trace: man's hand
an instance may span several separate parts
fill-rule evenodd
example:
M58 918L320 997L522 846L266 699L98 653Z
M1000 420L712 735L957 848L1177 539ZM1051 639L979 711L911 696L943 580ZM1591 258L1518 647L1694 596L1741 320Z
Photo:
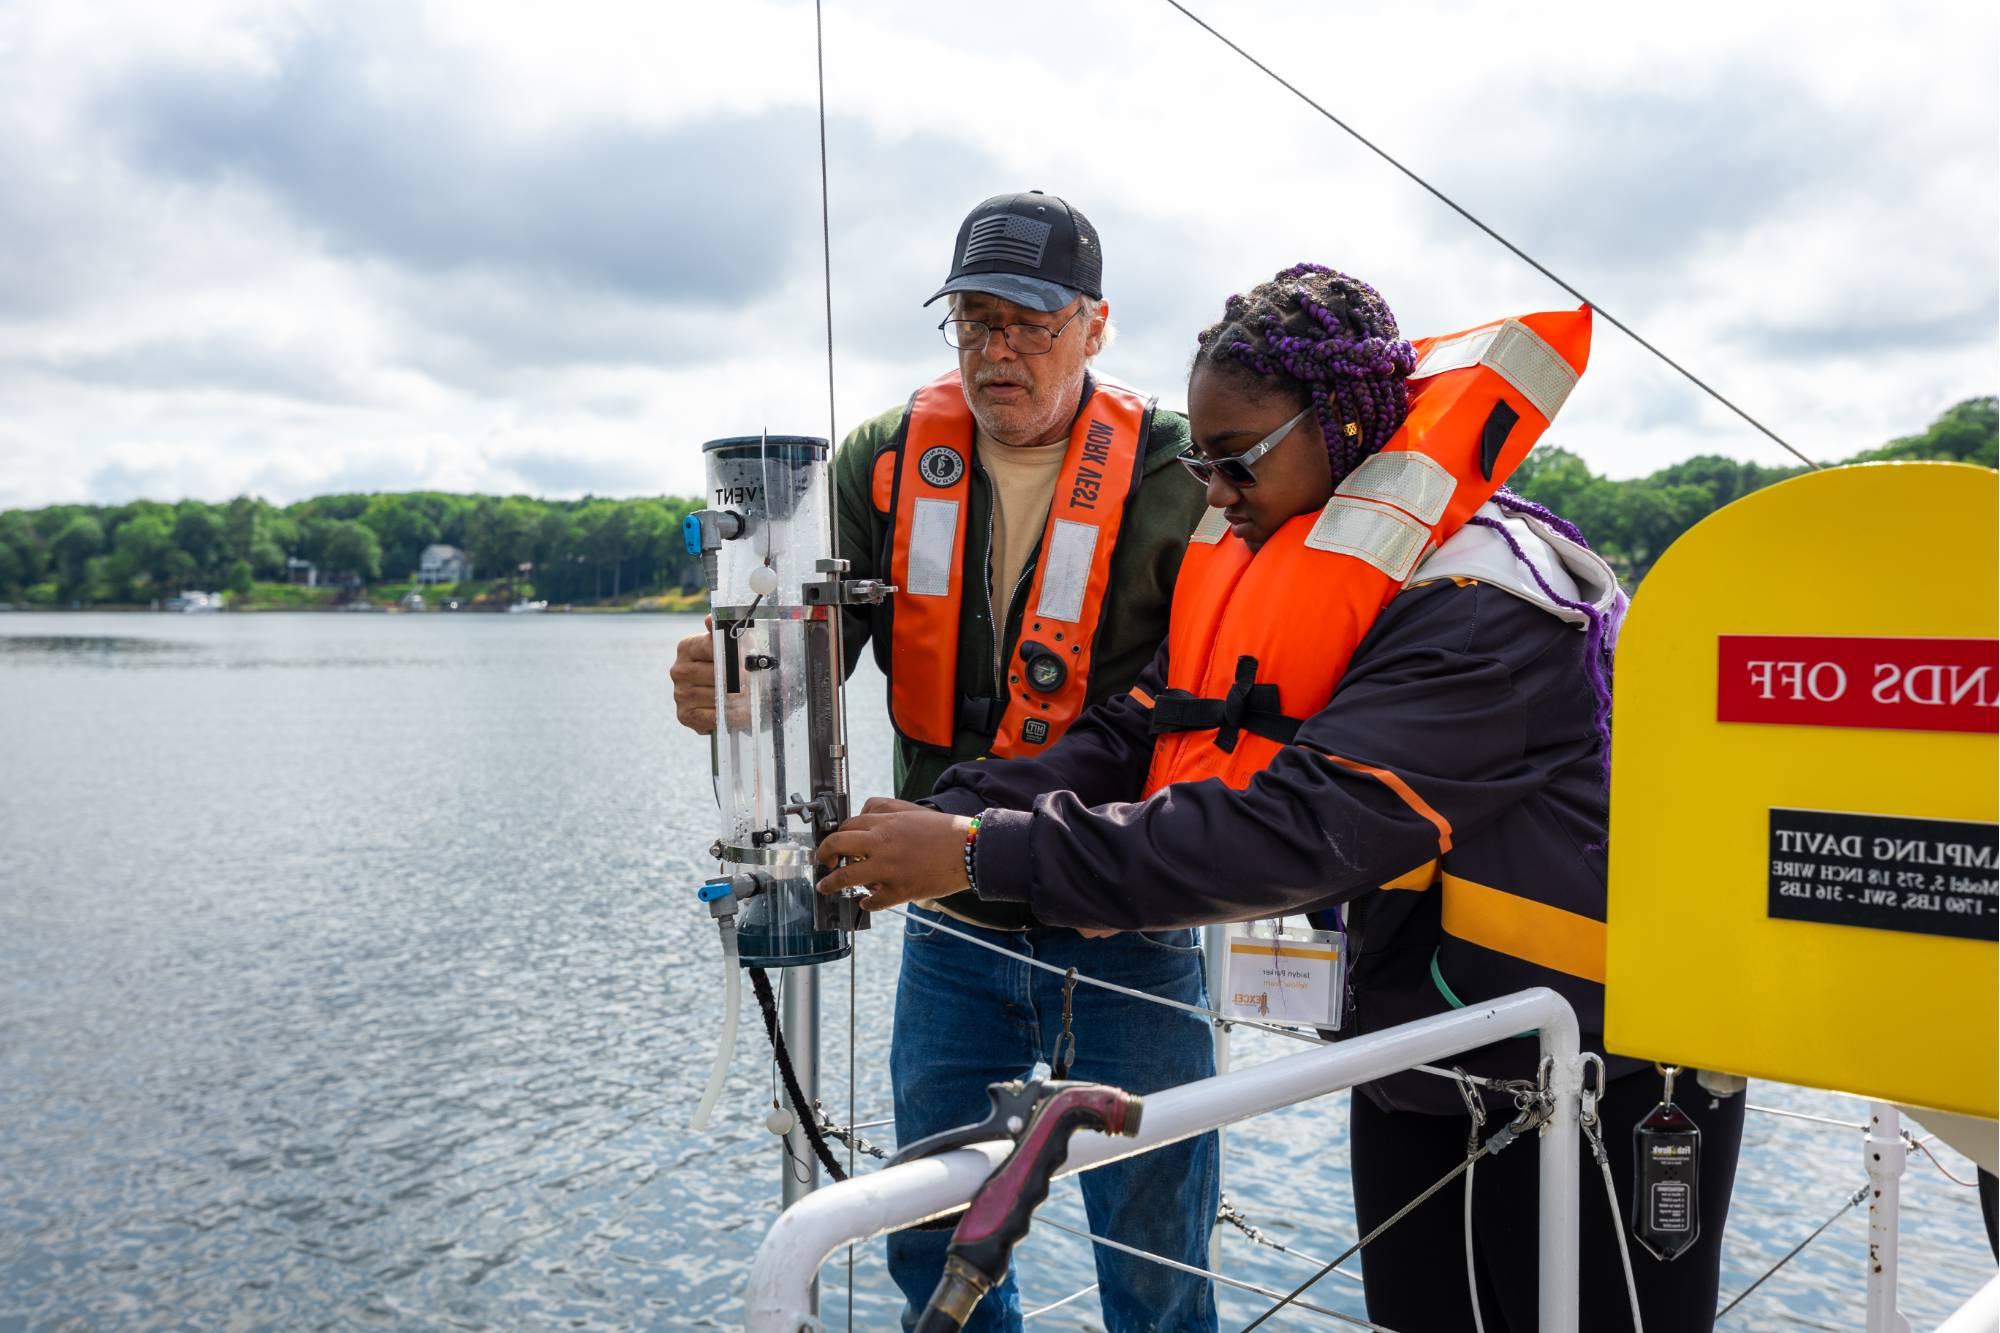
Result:
M716 725L715 690L715 661L712 635L713 619L705 618L707 632L690 636L679 642L670 675L674 686L674 698L678 721L699 735L712 735Z
M816 886L821 893L832 894L854 886L866 886L871 892L861 906L872 911L967 889L963 852L971 820L896 801L873 798L867 803L862 814L850 818L820 843L815 856L823 864L834 867Z

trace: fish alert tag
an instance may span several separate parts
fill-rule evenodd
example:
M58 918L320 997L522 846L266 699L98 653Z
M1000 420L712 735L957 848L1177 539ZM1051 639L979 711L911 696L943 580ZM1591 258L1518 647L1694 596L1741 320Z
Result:
M1228 1003L1225 1010L1235 1016L1281 1022L1303 1023L1326 1029L1338 1029L1341 1020L1346 961L1343 934L1334 931L1285 929L1277 922L1248 923L1228 939Z
M1633 1236L1658 1259L1672 1262L1699 1237L1698 1182L1701 1132L1690 1117L1672 1101L1673 1086L1678 1067L1663 1067L1665 1083L1662 1101L1634 1127L1634 1194L1631 1211Z

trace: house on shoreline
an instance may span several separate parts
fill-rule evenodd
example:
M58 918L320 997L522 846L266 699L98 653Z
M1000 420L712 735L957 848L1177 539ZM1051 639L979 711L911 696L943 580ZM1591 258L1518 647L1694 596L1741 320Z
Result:
M472 564L463 550L451 545L435 543L426 547L421 554L413 582L418 585L453 584L468 581L472 576Z

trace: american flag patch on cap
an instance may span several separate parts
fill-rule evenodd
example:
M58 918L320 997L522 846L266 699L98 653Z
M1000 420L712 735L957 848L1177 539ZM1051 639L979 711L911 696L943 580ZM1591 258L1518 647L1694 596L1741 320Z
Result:
M1011 215L995 215L978 220L969 230L960 266L997 260L1039 269L1052 228L1047 222Z

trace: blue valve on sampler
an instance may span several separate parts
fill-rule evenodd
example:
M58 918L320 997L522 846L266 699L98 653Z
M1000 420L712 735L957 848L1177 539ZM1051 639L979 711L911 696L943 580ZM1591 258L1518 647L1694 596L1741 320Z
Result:
M705 548L700 518L695 514L690 514L683 521L682 527L685 546L688 554L695 557L701 556Z
M706 904L710 904L733 895L734 889L732 882L729 878L718 878L705 882L697 891L698 900Z

